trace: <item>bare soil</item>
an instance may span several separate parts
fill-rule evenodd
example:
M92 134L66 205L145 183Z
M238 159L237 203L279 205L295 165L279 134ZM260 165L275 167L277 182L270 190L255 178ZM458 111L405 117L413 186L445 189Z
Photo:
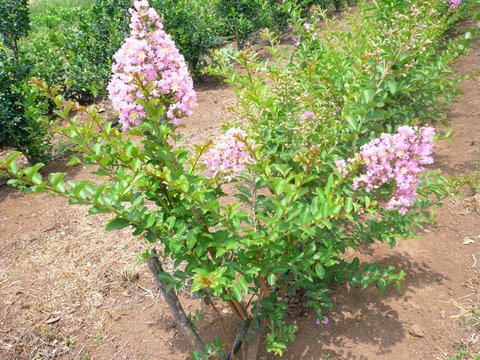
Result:
M161 359L176 360L189 358L188 342L183 339L157 290L145 265L136 263L136 256L144 247L126 231L107 233L103 231L106 219L99 216L87 216L85 206L67 206L65 200L42 195L30 196L5 185L0 190L0 359ZM328 313L329 325L316 325L314 313L293 309L289 319L298 325L297 341L289 346L285 359L447 359L461 348L468 350L471 355L480 353L480 197L467 190L461 199L449 199L439 211L437 225L421 234L419 238L400 243L394 250L384 245L377 245L365 251L364 257L404 269L407 275L402 292L392 290L381 296L376 289L363 290L341 287L333 292L334 310ZM473 172L477 164L480 133L480 41L476 41L472 51L457 63L457 73L472 75L460 85L464 93L450 109L454 138L452 143L443 142L436 150L437 166L450 175L461 175ZM199 142L218 132L222 121L230 115L227 108L235 102L234 94L225 86L211 81L198 86L199 108L194 116L185 120L184 134L189 141ZM220 335L220 327L206 308L205 317L200 324L200 331L207 339ZM90 177L90 173L78 167L66 169L60 160L49 168L54 171L68 170L71 176L78 179ZM182 300L189 312L201 308L201 304L184 294ZM232 320L227 320L232 333L240 325ZM271 355L260 353L262 359L274 359Z

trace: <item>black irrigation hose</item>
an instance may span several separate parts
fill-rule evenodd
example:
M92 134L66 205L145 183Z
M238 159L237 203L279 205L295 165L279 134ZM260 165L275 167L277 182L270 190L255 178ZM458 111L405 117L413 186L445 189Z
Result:
M223 360L231 360L232 354L235 355L241 347L244 340L248 333L248 329L249 329L251 323L251 319L244 319L244 323L242 327L238 333L234 342L232 351L228 353L224 356ZM281 278L287 275L292 271L290 270L286 270L288 271L283 272L280 277ZM276 292L278 291L278 287L274 287L271 291Z
M244 340L248 332L248 329L250 325L250 321L246 320L245 320L243 325L237 335L233 345L232 351L228 353L224 356L223 360L231 360L232 355L235 355L241 347Z
M5 182L0 183L0 187L5 186L3 185L7 185L7 184L6 180Z

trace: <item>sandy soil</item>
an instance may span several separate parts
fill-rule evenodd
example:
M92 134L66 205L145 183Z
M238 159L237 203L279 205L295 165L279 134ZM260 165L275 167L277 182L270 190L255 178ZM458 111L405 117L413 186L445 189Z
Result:
M127 231L104 233L105 218L86 215L86 208L67 206L64 200L43 195L29 196L9 187L1 187L0 195L0 359L58 358L63 359L187 359L189 349L174 323L145 266L136 264L136 255L144 248ZM480 352L480 291L480 197L467 192L461 200L450 200L438 212L438 224L424 233L420 238L400 243L394 250L380 244L366 251L365 257L402 268L408 273L403 292L392 290L382 297L374 288L366 291L341 288L333 292L335 310L327 314L331 322L327 325L315 325L314 313L293 311L289 319L298 325L297 341L289 346L285 359L446 359L460 348L468 349L471 354ZM437 166L452 175L465 174L475 169L480 137L480 86L478 72L460 86L464 93L452 107L454 142L440 144L436 153ZM227 87L215 82L208 82L198 87L200 107L194 116L186 120L185 136L194 143L218 132L222 120L229 116L227 108L235 102L233 94ZM457 72L465 74L480 70L480 42L477 41L471 52L458 63ZM204 321L200 325L201 334L209 338L219 335L219 327L207 309ZM181 298L189 312L201 306L186 294ZM73 178L88 178L90 174L80 168L67 169ZM60 160L49 168L56 171L66 170ZM239 324L231 321L230 325L232 332ZM271 359L272 355L262 354L260 358Z

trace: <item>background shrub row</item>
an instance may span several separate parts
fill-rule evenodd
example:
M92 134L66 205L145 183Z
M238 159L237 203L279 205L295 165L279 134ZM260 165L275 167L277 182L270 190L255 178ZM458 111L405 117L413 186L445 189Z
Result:
M129 18L128 10L131 6L132 0L97 0L85 1L75 6L65 6L60 3L43 0L45 5L32 8L32 20L33 30L30 35L22 44L22 51L26 60L34 65L33 74L53 84L63 84L65 96L84 102L89 102L103 93L110 74L112 57L130 31L128 26ZM232 39L236 39L238 46L243 47L253 34L266 27L277 30L284 30L287 25L288 15L285 9L298 1L254 0L151 0L150 4L163 16L165 29L173 38L186 60L193 75L198 79L210 49L215 48ZM327 7L340 6L341 2L328 0L299 0L298 5L305 9L314 4Z
M129 10L132 0L81 0L77 1L39 0L29 4L27 0L6 0L0 6L0 123L0 146L9 146L21 150L31 162L46 161L49 156L49 137L44 125L49 104L27 85L32 76L45 80L50 84L60 84L64 96L84 103L88 103L103 95L111 73L112 57L129 33ZM151 5L163 16L166 31L170 33L186 60L194 77L200 79L210 50L219 47L227 41L235 39L239 47L244 47L253 34L266 27L280 31L287 28L288 15L285 9L294 3L304 10L315 4L327 7L340 7L341 0L304 0L280 2L273 0L150 0Z
M3 44L0 48L0 146L11 146L21 150L33 161L45 161L49 154L48 135L43 126L48 108L46 101L29 88L28 81L33 77L45 80L50 84L59 84L65 97L84 103L88 103L103 95L111 73L112 57L129 33L129 10L132 0L38 0L29 5L28 0L5 0L0 6L0 39ZM228 41L235 40L239 48L244 47L250 38L262 28L268 28L277 32L286 31L294 6L303 18L312 6L333 10L351 2L351 0L150 0L150 4L163 16L165 29L172 37L185 58L194 77L201 78L210 51L223 45ZM418 83L423 82L423 76L419 72Z

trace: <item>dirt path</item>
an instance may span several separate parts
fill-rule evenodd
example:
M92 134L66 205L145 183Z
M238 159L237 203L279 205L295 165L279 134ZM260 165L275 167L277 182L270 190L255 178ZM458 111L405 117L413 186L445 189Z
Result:
M165 359L172 360L188 358L188 349L178 332L144 266L135 264L136 255L143 247L127 232L103 233L105 220L97 216L87 217L85 208L67 206L64 200L41 195L28 196L8 187L2 187L0 195L0 359L27 359L39 354L41 358L84 359ZM330 324L317 326L312 312L295 316L299 329L296 342L289 347L286 359L445 359L459 348L480 351L478 330L465 318L458 318L461 309L476 304L480 310L479 288L480 245L480 203L475 205L471 198L457 202L451 201L438 213L438 225L418 238L402 243L394 250L378 245L364 256L403 268L408 274L403 293L392 291L383 297L374 289L364 291L340 289L334 293L335 311L328 313ZM462 174L474 169L480 135L480 85L477 76L464 82L461 87L465 93L452 108L454 144L440 144L436 156L439 166L451 174ZM234 96L228 88L217 84L205 84L198 88L200 107L194 116L186 120L185 136L194 143L218 131L222 119L228 114L225 108L234 103ZM477 41L469 56L464 57L458 64L458 72L465 73L480 69L480 42ZM202 333L208 336L219 335L219 329L206 311L206 318L200 326ZM89 177L88 173L78 168L69 171L76 178ZM190 311L199 305L187 298L186 303ZM463 245L465 238L473 239L475 244ZM56 163L56 171L63 166ZM274 358L264 354L263 358Z

